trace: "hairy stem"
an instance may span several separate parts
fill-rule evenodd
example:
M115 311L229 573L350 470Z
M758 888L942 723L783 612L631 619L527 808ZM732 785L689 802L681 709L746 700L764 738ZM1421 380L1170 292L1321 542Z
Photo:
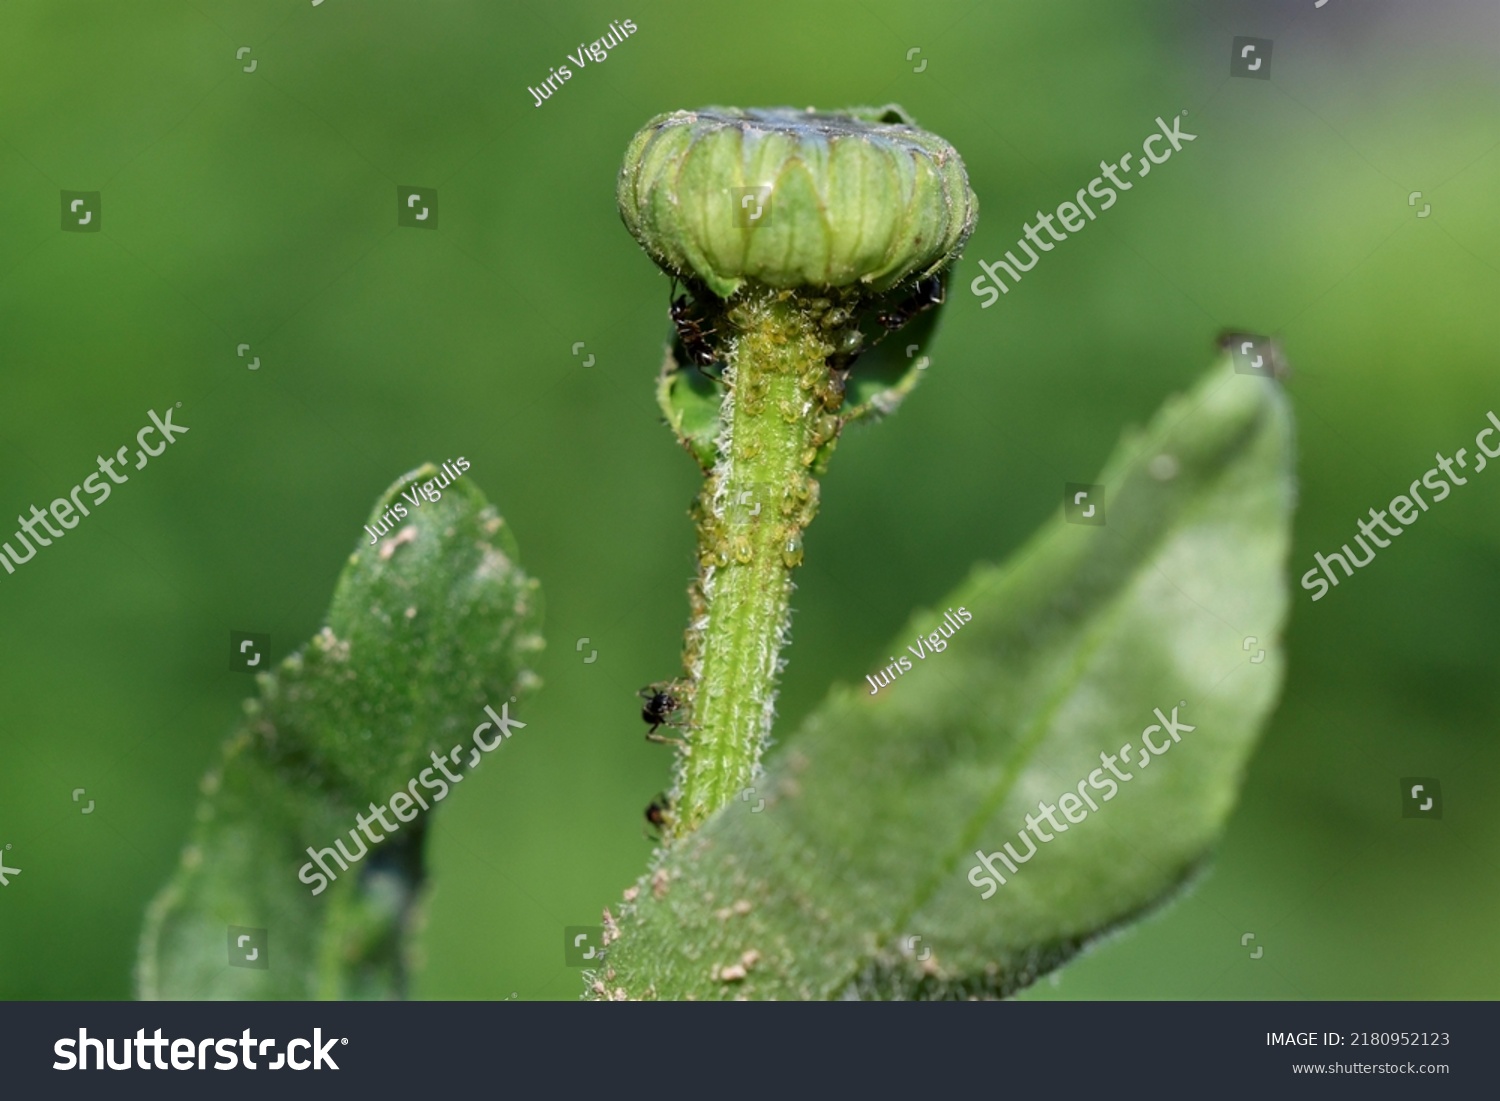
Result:
M672 834L687 834L753 782L771 728L782 649L787 640L792 571L802 560L802 533L817 511L819 486L812 474L839 431L836 411L843 397L826 363L833 350L823 324L829 301L801 299L787 292L746 292L721 321L728 330L726 384L717 460L695 505L699 542L699 574L691 590L692 616L685 649L690 738L679 762Z

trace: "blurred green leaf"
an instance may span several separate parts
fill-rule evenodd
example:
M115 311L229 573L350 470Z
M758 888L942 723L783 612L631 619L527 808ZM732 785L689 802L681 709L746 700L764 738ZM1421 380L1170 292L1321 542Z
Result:
M1192 393L1169 401L1145 433L1127 436L1098 480L1106 487L1104 526L1052 522L1004 567L979 567L944 605L973 615L945 641L942 614L920 613L876 660L904 653L913 667L877 693L839 686L754 789L673 848L631 893L614 925L596 992L606 996L724 998L950 997L1007 995L1067 959L1093 938L1159 902L1190 876L1225 823L1260 727L1277 697L1282 669L1277 639L1288 601L1285 571L1293 493L1292 417L1277 383L1232 372L1226 358ZM1009 840L1024 857L1026 815L1049 830L1037 807L1083 785L1100 802L1055 833L986 900L969 870ZM1189 726L1145 767L1122 762L1114 796L1084 782L1128 742L1138 752L1157 708ZM942 652L913 656L918 634L944 645Z
M378 835L385 832L370 811L410 785L439 755L458 777L484 759L470 734L491 706L503 715L514 693L535 681L525 664L539 647L540 592L518 567L515 544L501 518L471 481L460 477L442 489L438 469L428 464L397 481L376 504L368 524L378 530L388 508L406 507L377 545L364 538L337 583L326 627L276 671L259 676L260 699L246 702L247 719L226 745L223 764L205 778L196 830L174 878L151 905L141 945L137 981L143 998L377 998L402 996L408 971L408 936L416 915L427 814L409 803L403 808L415 816L314 896L318 876L298 877L311 848L326 849L341 837L351 856L360 852L349 834L362 814ZM256 961L269 966L230 966L230 925L267 931ZM417 786L431 806L439 797L435 784ZM485 732L486 752L497 747L494 727ZM417 486L430 486L441 499L426 500Z

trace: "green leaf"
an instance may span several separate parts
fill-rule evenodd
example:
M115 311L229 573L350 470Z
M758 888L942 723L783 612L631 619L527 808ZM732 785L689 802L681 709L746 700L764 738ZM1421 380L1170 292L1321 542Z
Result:
M409 967L409 941L422 880L422 841L437 800L459 788L465 773L497 755L496 727L483 731L485 753L476 748L474 728L486 720L485 705L514 720L514 694L536 683L525 664L539 647L540 592L518 567L515 544L499 515L467 477L451 482L428 464L398 480L375 506L368 524L378 531L387 509L406 508L377 545L364 536L337 583L326 626L308 645L259 679L260 699L246 702L246 720L227 742L221 766L205 778L196 828L177 872L149 909L137 968L142 998L203 999L389 998L402 996ZM310 848L327 850L340 837L352 857L367 843L369 854L339 872L339 861L324 859L338 878L315 895L319 872L300 879ZM255 933L243 948L268 966L228 966L235 957L229 926L266 930L265 945ZM370 803L383 806L407 790L406 823L393 807L384 811L394 834L371 816ZM459 777L440 797L433 752ZM407 789L426 768L430 783L414 785L431 810L422 811ZM379 843L356 830L356 815L364 815ZM416 487L428 487L441 499L405 498Z
M724 391L722 383L691 366L684 367L688 360L678 340L669 345L657 384L657 402L667 423L683 446L695 459L705 473L712 469L717 457L717 443L722 431L721 409Z
M943 307L939 306L920 313L903 328L886 336L856 361L847 381L843 419L846 425L866 418L876 419L893 413L919 382L931 362L928 353Z
M1293 502L1292 429L1288 405L1276 382L1233 373L1227 358L1190 395L1169 401L1145 433L1126 438L1097 481L1106 487L1104 527L1053 520L1004 567L979 567L941 606L973 615L945 640L942 611L921 613L873 660L904 653L913 667L872 696L869 685L836 688L750 791L668 851L611 921L609 946L592 990L601 997L788 998L1005 996L1169 895L1201 864L1232 808L1245 765L1279 688L1282 660L1277 641L1288 602L1285 567ZM970 871L1009 840L1021 856L1028 813L1048 837L1028 859L985 900ZM1102 755L1141 751L1143 730L1178 707L1179 741L1153 731L1164 752L1144 768L1117 761L1122 777L1108 799ZM1049 828L1037 805L1074 791L1076 823L1054 811L1067 833ZM906 648L933 634L944 650L919 658ZM1075 795L1081 783L1096 803L1092 812Z

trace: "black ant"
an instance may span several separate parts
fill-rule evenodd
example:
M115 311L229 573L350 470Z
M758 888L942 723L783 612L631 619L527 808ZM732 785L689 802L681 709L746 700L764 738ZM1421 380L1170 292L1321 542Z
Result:
M678 295L670 302L669 315L687 360L699 369L706 377L710 377L705 369L717 361L712 338L717 335L717 330L707 325L706 320L696 301L690 303L686 295ZM675 294L676 285L674 280L673 289Z
M646 736L647 740L682 746L682 741L655 734L657 729L664 725L675 726L679 724L672 722L672 716L683 708L683 703L671 690L670 686L665 687L654 685L641 689L638 694L646 701L641 713L644 721L651 726Z
M660 832L669 824L671 807L670 801L665 793L659 795L649 803L645 811L645 818L648 824L657 831L657 839L660 840Z
M917 314L942 304L945 299L945 286L942 276L935 275L919 280L914 286L911 293L901 301L879 313L876 319L889 333L899 330L912 320Z

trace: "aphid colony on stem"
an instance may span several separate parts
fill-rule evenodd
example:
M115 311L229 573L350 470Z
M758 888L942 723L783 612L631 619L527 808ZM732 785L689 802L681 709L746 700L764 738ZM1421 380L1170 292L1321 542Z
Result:
M902 329L920 314L941 305L946 297L945 280L940 274L917 280L908 290L889 300L873 314L879 329L875 339L867 343L861 319L846 308L833 306L824 299L820 304L826 308L821 322L824 328L837 330L830 335L834 349L826 365L839 373L835 385L841 392L844 378L862 353L877 345L889 335ZM719 330L713 323L709 303L712 299L711 293L698 288L690 294L675 294L678 281L674 278L669 313L682 355L683 365L691 364L707 377L713 378L706 369L725 357L718 345Z
M828 412L825 435L836 436L841 425L836 411L842 403L845 382L860 355L901 329L920 314L944 303L946 282L940 274L917 279L863 310L839 304L835 297L815 298L808 305L820 314L818 323L833 348L822 367L805 380ZM732 386L732 381L708 370L729 358L729 350L720 346L720 331L729 328L724 314L727 304L702 286L688 282L686 293L678 294L678 280L673 277L668 312L676 337L674 359L681 370L690 365L713 381ZM643 720L649 725L647 740L683 747L685 741L656 733L664 725L687 731L688 687L674 681L654 683L640 690ZM800 511L816 493L816 483L804 477L784 495L781 512L789 515ZM725 567L732 559L743 566L750 561L750 546L743 536L726 547L731 553L716 557L711 553L705 565ZM657 831L671 831L670 803L663 795L649 804L644 817ZM781 549L786 568L793 568L802 561L801 536L794 531ZM913 667L904 656L887 667L875 690ZM922 658L947 646L936 633L929 648L921 639L913 653ZM738 400L756 408L764 397L753 384ZM962 609L948 620L956 628L968 620L969 612ZM699 516L700 523L714 527L719 517ZM872 326L874 339L867 342L864 326Z

